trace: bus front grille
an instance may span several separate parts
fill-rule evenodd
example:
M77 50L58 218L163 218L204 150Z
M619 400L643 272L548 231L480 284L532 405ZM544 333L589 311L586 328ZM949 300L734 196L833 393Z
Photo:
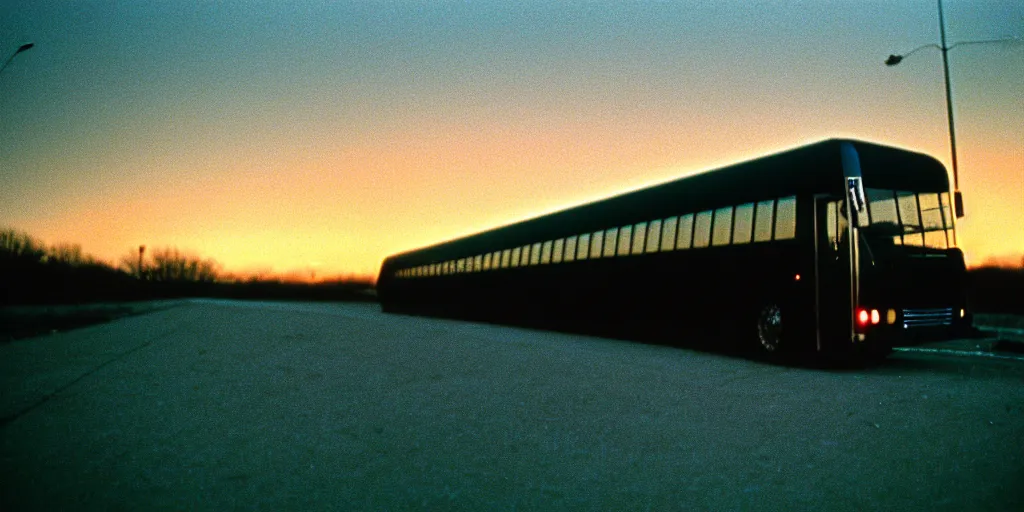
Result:
M951 325L953 321L953 308L917 308L913 309L903 309L903 325L904 329L916 327L924 327L947 326Z

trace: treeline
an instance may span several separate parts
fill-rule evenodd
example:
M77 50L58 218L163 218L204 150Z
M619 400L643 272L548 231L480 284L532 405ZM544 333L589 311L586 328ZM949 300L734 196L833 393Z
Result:
M304 300L376 300L370 280L345 279L308 283L263 278L241 279L225 275L217 262L171 248L159 248L148 251L131 250L114 266L85 255L80 245L71 244L45 245L27 234L11 229L0 229L0 305L103 302L182 297L213 297L243 299ZM972 309L978 312L1024 314L1024 264L1022 268L984 267L971 269L968 273L968 294Z
M214 297L243 299L310 300L375 300L372 283L368 280L340 279L315 283L302 283L263 278L241 279L225 275L216 261L199 257L173 248L158 248L151 251L131 251L114 266L86 255L78 244L60 244L49 247L25 233L3 228L0 232L0 305L25 304L57 304L124 301L182 297Z

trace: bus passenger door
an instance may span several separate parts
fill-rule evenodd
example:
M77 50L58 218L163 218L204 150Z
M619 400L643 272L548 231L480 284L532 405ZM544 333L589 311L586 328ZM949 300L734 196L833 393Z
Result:
M841 346L849 342L851 330L850 320L852 308L850 253L850 233L845 201L832 197L818 197L815 202L815 214L816 286L815 290L817 325L817 346L819 351L827 351L830 347Z

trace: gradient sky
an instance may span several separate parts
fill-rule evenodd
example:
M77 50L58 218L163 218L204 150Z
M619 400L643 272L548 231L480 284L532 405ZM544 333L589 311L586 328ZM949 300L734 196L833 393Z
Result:
M0 73L0 225L24 230L47 243L79 243L88 254L113 262L140 245L176 247L218 260L229 272L259 271L375 274L385 255L828 137L853 137L905 147L950 161L940 51L923 48L892 69L883 65L886 56L940 40L937 10L933 0L517 2L499 1L69 1L3 0L0 4L0 48L4 59L23 41L37 44ZM1019 262L1024 246L1024 43L964 45L949 51L961 177L967 216L959 222L961 246L974 266L996 257ZM945 4L949 43L1024 35L1024 1L948 0Z

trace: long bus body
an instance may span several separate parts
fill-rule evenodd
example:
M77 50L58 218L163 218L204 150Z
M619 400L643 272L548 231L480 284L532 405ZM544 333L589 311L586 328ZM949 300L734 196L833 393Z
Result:
M860 141L831 139L393 256L384 261L378 281L378 295L384 311L437 315L595 331L628 336L633 332L683 342L688 333L698 328L775 353L885 354L894 346L957 336L971 325L965 297L965 264L957 242L946 170L937 160L922 154Z

